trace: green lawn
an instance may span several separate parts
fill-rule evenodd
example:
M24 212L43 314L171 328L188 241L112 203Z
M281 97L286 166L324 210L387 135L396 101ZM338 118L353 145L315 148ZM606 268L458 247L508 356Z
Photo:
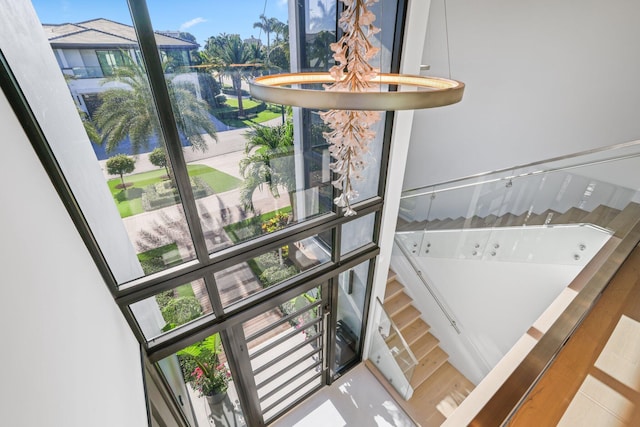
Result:
M273 104L268 104L267 109L258 113L256 117L249 119L240 120L236 119L221 118L217 116L219 120L220 120L227 125L236 128L243 128L248 127L252 124L258 124L275 118L282 117L280 106ZM214 116L218 112L222 113L227 112L232 112L237 111L238 105L237 99L227 96L227 102L226 100L227 107L220 108L213 112ZM249 100L243 100L243 106L246 110L259 104L257 102Z
M262 103L253 100L247 99L243 99L243 108L246 109L252 108L257 106ZM227 95L227 100L226 98L225 104L235 109L238 109L238 102L237 97L231 97Z
M166 179L166 173L165 169L156 170L132 175L124 178L128 186L126 191L115 187L121 183L120 177L108 180L108 185L121 217L124 218L144 212L141 199L144 187L151 185ZM195 164L186 166L190 176L198 176L217 193L224 192L239 187L242 181L232 176L205 165Z
M188 165L189 176L193 177L197 176L207 183L215 193L222 193L239 187L242 182L241 180L225 173L217 170L205 165L195 164L191 165Z

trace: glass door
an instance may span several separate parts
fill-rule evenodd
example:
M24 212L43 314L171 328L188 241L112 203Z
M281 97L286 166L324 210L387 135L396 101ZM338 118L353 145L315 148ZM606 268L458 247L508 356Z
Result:
M319 285L314 285L305 290L257 315L242 324L253 378L263 422L267 424L293 406L327 383L326 354L328 310L328 305L325 300L328 293L328 286L326 282Z

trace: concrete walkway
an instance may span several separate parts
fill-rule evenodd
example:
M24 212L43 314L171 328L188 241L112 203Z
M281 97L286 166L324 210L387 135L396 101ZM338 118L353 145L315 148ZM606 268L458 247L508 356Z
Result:
M249 128L241 128L232 130L217 132L217 142L207 135L202 135L208 146L207 151L203 152L194 150L190 147L183 147L183 155L187 164L205 164L215 168L236 177L241 178L238 169L238 163L241 158L245 156L246 138L246 134ZM125 177L140 173L160 169L151 163L148 158L149 153L141 153L135 156L136 160L135 169L131 174L124 174ZM106 160L99 160L98 162L106 180L117 178L117 176L108 174L106 167ZM260 124L267 126L275 126L282 123L282 118L276 118Z

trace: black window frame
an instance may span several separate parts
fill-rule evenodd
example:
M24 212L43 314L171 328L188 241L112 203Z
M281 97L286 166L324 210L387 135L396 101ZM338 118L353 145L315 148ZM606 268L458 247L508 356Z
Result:
M352 205L358 216L346 217L335 210L276 232L210 254L205 243L182 152L182 147L174 119L172 107L165 81L160 55L145 0L128 0L140 47L140 55L146 69L168 154L175 169L175 177L196 251L196 259L171 269L122 284L118 284L99 246L43 131L5 57L0 50L0 87L5 94L102 276L109 290L139 342L145 357L158 368L156 362L167 356L216 332L220 332L225 350L230 356L230 367L239 386L241 401L249 425L262 424L261 414L255 412L255 403L248 400L249 393L242 393L243 382L238 361L234 359L234 353L241 352L243 343L233 337L232 330L271 301L286 297L312 282L333 281L337 283L339 274L365 262L369 262L369 270L363 328L357 359L330 377L329 383L360 361L363 351L376 257L380 251L378 244L394 114L386 112L379 185L377 196ZM214 273L246 261L270 248L276 248L294 237L306 237L329 232L333 240L331 261L312 269L223 309L215 284ZM131 304L153 296L159 292L198 278L204 279L214 313L151 340L146 339L130 309ZM341 225L370 213L375 213L373 242L342 256L340 252ZM398 73L406 10L408 0L398 0L398 4L391 70ZM336 328L334 311L330 325L332 330Z

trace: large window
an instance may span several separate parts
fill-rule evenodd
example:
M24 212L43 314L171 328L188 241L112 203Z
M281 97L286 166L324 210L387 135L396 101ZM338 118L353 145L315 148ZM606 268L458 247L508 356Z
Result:
M217 425L263 425L321 386L328 384L360 360L383 197L390 117L380 125L359 201L353 206L359 215L346 218L332 203L337 191L331 184L330 157L322 136L322 122L310 111L265 103L248 96L248 80L254 76L303 68L326 69L332 62L326 51L336 37L337 2L307 1L263 14L263 4L253 12L239 2L227 2L223 11L229 16L253 14L258 37L216 31L215 23L168 21L173 7L194 8L196 1L174 6L143 0L109 2L109 15L97 16L94 2L74 3L77 24L64 24L48 3L33 0L36 11L61 45L67 35L74 49L50 49L51 39L15 40L16 49L2 53L9 67L2 67L3 77L16 76L14 104L32 110L33 117L22 116L23 124L43 131L31 137L119 306L150 359L163 374L186 423L203 426L213 418ZM64 71L80 52L95 51L103 78L78 80ZM384 70L392 69L391 47L394 41L396 0L384 0L386 18L378 44L384 47L381 62ZM28 45L44 64L36 79L24 56ZM134 45L121 50L109 45L114 37L126 38ZM278 372L295 365L284 377Z

